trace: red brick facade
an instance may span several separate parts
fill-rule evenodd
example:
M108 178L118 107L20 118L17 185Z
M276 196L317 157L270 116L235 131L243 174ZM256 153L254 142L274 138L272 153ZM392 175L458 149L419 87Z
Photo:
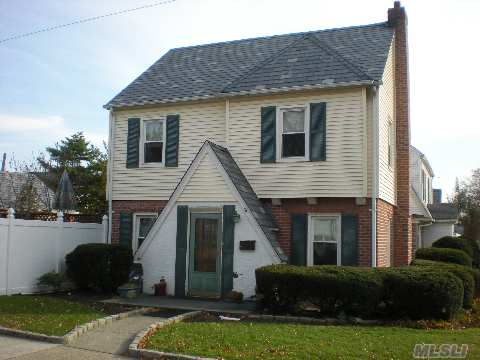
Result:
M267 204L271 206L273 215L279 227L278 238L280 245L288 256L291 252L291 215L297 213L303 214L310 213L331 213L352 214L357 215L358 219L359 266L371 266L371 222L370 201L367 199L366 205L356 205L354 198L320 198L317 205L308 205L305 199L282 199L282 204L278 206Z
M163 200L113 200L112 203L113 214L112 229L112 233L111 242L114 244L118 244L119 240L120 214L121 212L138 213L142 212L149 213L161 213L167 202Z
M395 111L396 133L396 174L397 204L394 214L394 233L395 237L394 246L394 265L405 265L409 263L412 257L413 243L412 241L411 220L409 212L409 198L410 184L409 161L410 134L409 113L409 81L408 64L407 19L405 9L401 6L399 1L395 1L394 8L388 9L388 23L395 28L394 58L395 72L394 70L395 81Z
M392 258L395 254L392 244L393 230L394 206L380 199L377 202L377 267L387 267L392 265Z

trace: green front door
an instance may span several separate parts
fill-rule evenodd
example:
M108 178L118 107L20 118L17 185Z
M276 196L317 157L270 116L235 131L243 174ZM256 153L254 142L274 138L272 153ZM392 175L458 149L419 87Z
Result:
M189 295L193 296L212 297L220 297L220 292L221 250L222 228L222 221L221 214L194 214L191 215L189 254Z

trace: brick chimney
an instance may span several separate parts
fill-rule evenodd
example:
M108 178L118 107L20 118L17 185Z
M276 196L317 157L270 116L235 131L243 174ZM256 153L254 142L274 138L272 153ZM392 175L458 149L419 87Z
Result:
M394 215L394 261L395 265L407 265L411 261L413 248L411 219L409 212L410 175L409 168L410 127L409 114L409 82L408 59L407 16L404 7L401 6L400 1L394 1L394 7L388 10L388 25L394 29L394 49L395 103L396 141L396 171L397 175L396 194L397 205Z

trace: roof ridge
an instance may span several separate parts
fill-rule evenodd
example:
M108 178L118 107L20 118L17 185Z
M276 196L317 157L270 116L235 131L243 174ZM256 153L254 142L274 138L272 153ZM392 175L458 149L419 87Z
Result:
M246 71L223 87L219 93L224 93L227 88L238 82L259 69L270 62L291 47L309 36L309 34L305 34L298 38L294 40L283 48L273 54Z
M319 33L335 31L346 30L371 27L384 25L388 26L387 20L382 22L372 23L371 24L355 25L342 27L338 27L306 31L288 33L271 35L263 36L258 36L240 39L223 41L193 45L183 46L169 49L171 50L175 50L190 49L198 47L211 46L228 44L232 44L244 41L248 41L264 39L269 39L287 36L301 36L303 35Z
M357 72L357 75L361 75L364 76L369 80L373 80L371 81L375 80L370 76L363 70L354 64L343 56L333 48L331 47L323 41L313 34L309 34L305 37L312 41L315 45L319 47L323 50L332 54L350 68L351 71Z

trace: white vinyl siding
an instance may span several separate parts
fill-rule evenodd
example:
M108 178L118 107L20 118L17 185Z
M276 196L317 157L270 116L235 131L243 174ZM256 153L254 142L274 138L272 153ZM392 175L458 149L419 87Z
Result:
M225 145L225 101L181 103L172 105L166 105L142 109L123 110L115 112L113 179L113 187L112 200L167 200L173 191L198 151L205 140L210 140L220 145ZM180 118L179 162L178 167L167 167L155 166L142 168L126 169L126 161L127 122L129 117L138 117L143 120L150 119L164 119L168 114L178 114Z
M213 154L207 153L201 161L197 169L188 182L178 200L182 202L208 202L212 201L227 202L232 202L236 201L230 188L228 187L224 178L219 171L216 161L213 157Z
M266 198L329 197L356 197L365 196L364 184L365 180L364 167L364 125L366 111L362 88L331 90L292 94L281 94L273 96L249 97L231 99L229 106L229 139L228 148L259 197ZM327 102L326 127L326 161L320 162L301 161L260 164L260 115L261 107L273 105L279 109L289 107L305 107L312 102Z
M396 204L395 187L395 125L394 102L394 73L393 50L393 44L392 42L382 78L382 85L379 86L378 97L379 95L379 186L379 198L394 205ZM392 147L393 151L391 155L393 161L389 164L389 138L393 140ZM389 134L389 123L393 128L393 134Z

